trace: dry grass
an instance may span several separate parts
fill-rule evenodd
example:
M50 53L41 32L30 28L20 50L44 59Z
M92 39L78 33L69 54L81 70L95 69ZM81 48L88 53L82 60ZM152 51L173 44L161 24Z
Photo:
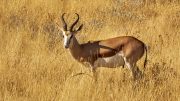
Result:
M0 0L0 15L0 101L81 101L180 101L180 18L180 2L177 0L135 0L109 0L97 0L93 2L90 0L40 0ZM96 40L125 35L131 35L145 42L148 46L148 63L144 79L138 82L132 81L132 77L130 72L128 69L118 68L113 69L103 68L98 68L97 73L97 82L88 75L79 75L72 78L72 75L82 72L86 72L90 75L87 68L77 63L63 47L62 44L62 39L58 34L55 22L59 21L59 16L64 12L68 13L67 17L70 24L73 21L75 12L79 13L81 17L81 21L84 25L83 29L77 36L77 37L81 43L86 42L89 40ZM142 69L142 63L139 63L140 69Z

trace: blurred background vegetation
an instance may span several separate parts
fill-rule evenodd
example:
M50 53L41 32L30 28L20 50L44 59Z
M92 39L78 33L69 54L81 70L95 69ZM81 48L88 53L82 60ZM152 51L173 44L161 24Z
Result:
M180 41L180 0L97 0L48 0L1 0L0 3L0 82L0 101L111 101L180 101ZM113 69L105 68L98 68L97 70L98 76L97 81L86 75L79 75L72 78L72 75L82 72L86 72L90 74L88 69L75 61L71 56L68 51L63 48L62 41L62 36L60 36L56 23L62 24L60 21L60 17L63 12L67 13L66 20L70 25L75 19L75 13L80 14L80 20L79 24L84 24L83 30L76 35L80 43L86 42L89 40L99 40L119 36L123 36L128 35L136 37L148 45L148 61L147 68L145 72L145 76L141 81L137 82L132 81L132 77L130 71L126 68L117 68ZM143 70L142 65L143 59L139 64L139 68Z

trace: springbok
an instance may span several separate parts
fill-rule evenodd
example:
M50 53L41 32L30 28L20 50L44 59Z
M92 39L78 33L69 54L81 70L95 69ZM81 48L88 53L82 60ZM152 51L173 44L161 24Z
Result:
M134 37L130 36L123 36L102 40L91 42L90 41L86 43L80 45L75 36L75 34L82 29L83 25L82 23L79 27L78 26L75 30L74 27L78 22L79 20L79 16L76 12L77 18L73 24L71 25L69 30L67 29L67 25L64 19L65 12L63 15L62 13L61 19L63 23L63 28L60 28L62 32L64 41L64 47L69 50L74 59L84 64L84 63L88 63L90 66L92 71L96 71L94 70L98 67L115 67L122 66L126 65L132 72L133 78L135 79L141 77L142 73L136 65L136 63L143 55L146 50L146 55L144 63L144 69L147 61L147 50L146 46L143 42L139 40Z

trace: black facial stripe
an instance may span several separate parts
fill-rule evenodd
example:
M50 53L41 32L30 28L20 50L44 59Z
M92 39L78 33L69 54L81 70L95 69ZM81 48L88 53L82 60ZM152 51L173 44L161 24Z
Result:
M73 35L71 35L70 37L70 41L72 39Z
M72 34L69 39L69 43L70 43L73 36Z

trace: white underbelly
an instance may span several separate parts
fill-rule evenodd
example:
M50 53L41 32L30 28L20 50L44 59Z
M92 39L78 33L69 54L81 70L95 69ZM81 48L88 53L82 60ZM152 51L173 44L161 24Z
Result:
M118 54L111 57L101 58L99 58L97 59L94 64L95 67L110 67L110 68L122 66L125 64L123 57L120 55Z

